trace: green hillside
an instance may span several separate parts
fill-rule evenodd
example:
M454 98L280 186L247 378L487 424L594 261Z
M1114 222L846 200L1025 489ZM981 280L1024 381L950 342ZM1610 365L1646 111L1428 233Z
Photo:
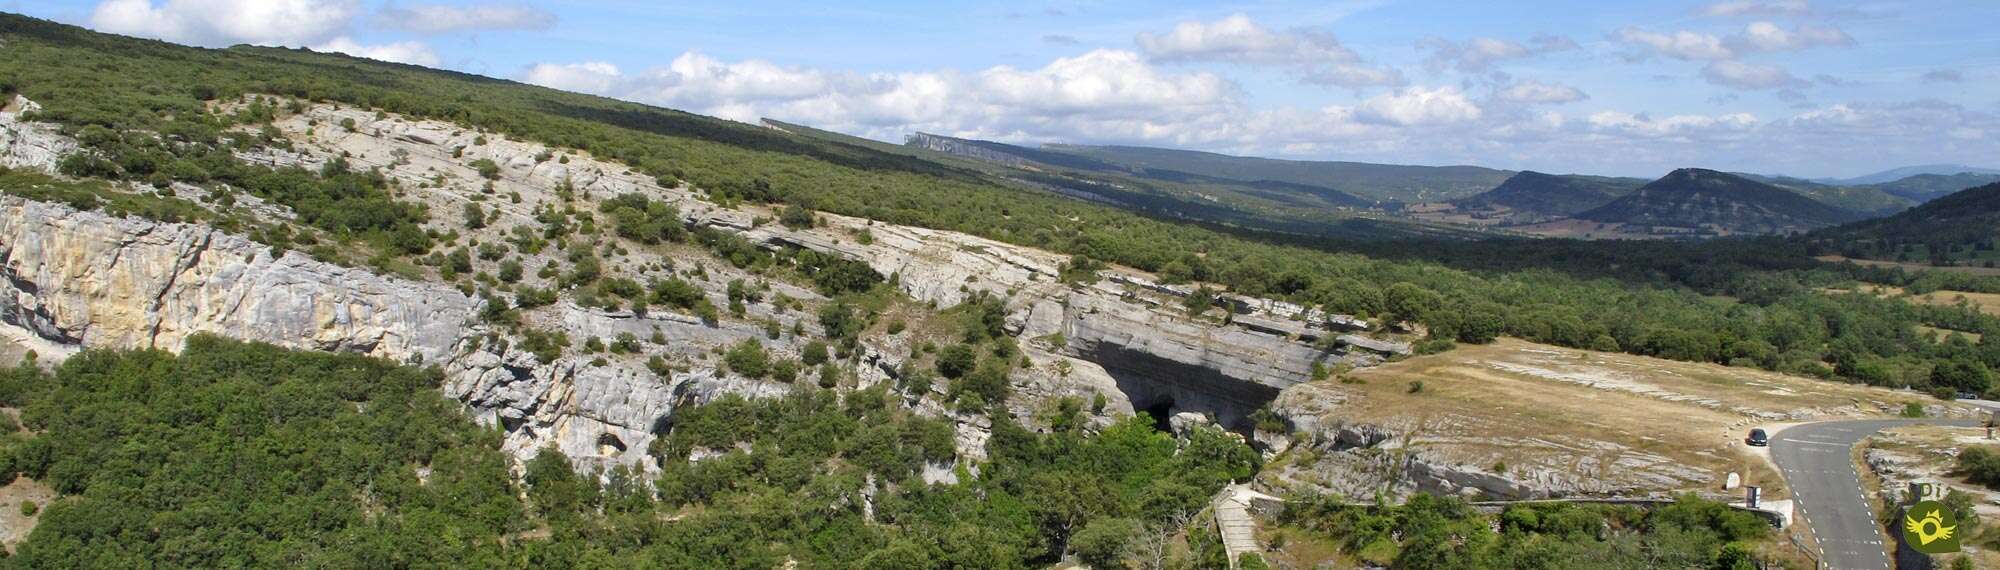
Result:
M1948 175L1938 174L1922 174L1874 185L1886 193L1902 197L1914 203L1924 203L1959 191L2000 181L2000 174L1992 173L1961 173Z
M1373 200L1409 203L1447 200L1468 196L1491 189L1505 181L1513 172L1473 166L1413 166L1331 161L1300 161L1234 156L1197 151L1125 146L1048 145L1045 150L1085 157L1138 169L1170 170L1217 178L1244 181L1274 181L1334 189Z
M2000 243L2000 182L1953 193L1892 216L1847 225L1812 234L1813 242L1828 250L1848 257L1926 263L1943 266L1962 265L1993 267L2000 261L2000 251L1996 251L1996 243Z
M1735 175L1710 170L1689 168L1675 171L1601 207L1580 213L1576 217L1603 222L1614 222L1644 226L1691 228L1712 227L1734 233L1788 233L1823 227L1857 219L1857 214L1827 205L1788 190Z
M1458 207L1479 209L1506 208L1518 213L1521 218L1549 218L1569 216L1605 205L1646 183L1639 179L1568 175L1553 175L1530 171L1524 171L1511 177L1494 189L1466 198L1453 201Z

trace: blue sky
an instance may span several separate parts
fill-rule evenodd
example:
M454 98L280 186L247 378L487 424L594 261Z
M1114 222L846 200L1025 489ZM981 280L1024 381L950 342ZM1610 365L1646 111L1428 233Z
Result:
M314 0L0 0L0 8L108 31L207 46L250 43L309 47L472 72L748 121L770 116L894 142L917 130L1030 144L1045 142L1140 144L1276 157L1470 165L1652 177L1682 165L1807 176L1846 176L1911 164L1951 162L2000 168L2000 29L2000 3L1985 1L1698 0L1682 2L1543 1L1539 2L1353 1L1214 3L1095 1L1005 2L648 2L636 0L545 2Z

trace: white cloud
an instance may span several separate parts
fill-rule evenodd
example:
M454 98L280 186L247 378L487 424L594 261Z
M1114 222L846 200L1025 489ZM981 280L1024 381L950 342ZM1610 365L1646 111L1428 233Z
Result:
M1697 14L1713 17L1754 16L1794 16L1808 14L1811 10L1807 0L1730 0L1710 3L1697 10Z
M319 44L340 36L360 10L357 0L167 0L158 4L151 0L106 0L95 8L90 18L91 26L100 31L154 38L200 46L219 47L241 43L292 46Z
M1721 37L1682 30L1670 34L1646 31L1634 28L1625 28L1614 34L1613 39L1642 48L1645 55L1655 55L1684 60L1709 61L1731 59L1736 56L1735 51L1726 46Z
M1701 72L1702 77L1712 84L1739 89L1772 89L1801 87L1810 84L1794 76L1780 66L1753 64L1730 60L1712 62L1704 67Z
M569 91L596 94L610 94L623 78L622 73L618 67L612 64L603 62L585 62L573 64L538 64L528 69L520 78L523 82Z
M383 8L375 19L383 26L413 32L430 34L472 30L537 30L552 27L559 18L553 13L526 5L478 5L472 6L416 5L405 7L391 5Z
M1645 114L1637 114L1615 111L1604 111L1590 115L1587 121L1590 130L1634 137L1653 138L1709 139L1730 136L1751 130L1758 125L1758 119L1750 113L1738 113L1712 116L1704 115L1678 115L1655 119Z
M383 61L433 67L437 66L441 59L424 43L411 41L374 45L364 45L344 36L312 47L316 51L336 52L359 57Z
M427 66L439 65L440 57L424 43L409 41L370 45L360 43L346 33L361 10L357 0L167 0L157 3L152 0L106 0L98 5L91 15L91 25L100 31L148 37L201 46L217 47L244 43L274 46L310 47L319 51L337 52L365 58Z
M1456 87L1444 87L1433 89L1410 87L1397 92L1379 95L1363 101L1357 109L1357 117L1365 122L1405 126L1447 124L1474 121L1483 115L1482 109Z
M1329 34L1309 31L1276 32L1258 25L1246 15L1240 13L1212 22L1182 22L1166 34L1139 33L1136 42L1149 57L1164 61L1231 61L1261 63L1299 63L1348 62L1359 60L1358 56Z
M1855 43L1854 39L1841 29L1830 25L1802 24L1792 30L1787 30L1773 23L1760 21L1749 24L1738 41L1751 50L1768 52L1787 51L1830 46L1849 46Z
M1188 21L1163 34L1141 32L1134 40L1149 59L1164 62L1214 61L1289 67L1298 70L1304 82L1354 88L1401 85L1405 78L1395 69L1367 65L1359 55L1344 46L1330 32L1306 29L1277 31L1261 26L1242 13L1211 22Z
M1499 90L1496 95L1500 100L1525 104L1560 104L1583 100L1589 98L1586 94L1576 88L1564 85L1544 83L1533 81L1524 81Z
M1030 132L1084 134L1099 128L1149 137L1182 121L1194 121L1236 105L1237 86L1209 73L1170 74L1151 67L1135 52L1098 49L1030 70L1003 65L970 74L952 71L858 74L782 66L761 60L724 62L690 51L666 66L630 75L607 63L533 66L520 77L526 82L687 109L745 122L767 117L887 135L889 130L906 128L1001 137Z
M1419 45L1431 50L1432 54L1427 60L1427 64L1434 70L1451 67L1463 72L1472 73L1483 72L1495 63L1505 60L1524 58L1552 52L1578 49L1578 44L1565 36L1541 35L1534 38L1527 44L1501 39L1479 37L1461 43L1440 39L1426 40Z

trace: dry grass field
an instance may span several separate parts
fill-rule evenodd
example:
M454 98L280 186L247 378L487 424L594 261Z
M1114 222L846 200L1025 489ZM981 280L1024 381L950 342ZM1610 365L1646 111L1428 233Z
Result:
M1613 488L1703 488L1733 471L1773 492L1782 487L1759 450L1741 444L1749 429L1817 420L1892 416L1911 401L1930 407L1933 414L1970 415L1972 409L1917 394L1723 366L1578 350L1507 339L1488 345L1463 347L1443 354L1419 357L1356 372L1339 388L1355 395L1345 410L1354 422L1419 423L1413 444L1445 452L1472 465L1505 464L1558 476L1607 479Z

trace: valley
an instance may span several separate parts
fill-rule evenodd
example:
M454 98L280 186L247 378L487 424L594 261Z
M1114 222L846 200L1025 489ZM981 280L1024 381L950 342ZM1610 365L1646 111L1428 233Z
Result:
M2000 378L2000 283L1980 267L1992 251L1993 173L1938 165L1837 181L1677 167L1657 179L1331 160L1288 160L1117 144L1013 144L911 129L898 144L771 118L753 124L507 80L303 49L191 47L0 13L0 365L0 450L2 567L177 567L1254 568L1256 564L1429 568L1656 567L1807 567L1825 547L1789 517L1794 485L1746 433L1823 422L1912 418L1973 422ZM1417 120L1375 107L1349 111L1378 126ZM1742 505L1742 485L1759 486L1774 506Z

